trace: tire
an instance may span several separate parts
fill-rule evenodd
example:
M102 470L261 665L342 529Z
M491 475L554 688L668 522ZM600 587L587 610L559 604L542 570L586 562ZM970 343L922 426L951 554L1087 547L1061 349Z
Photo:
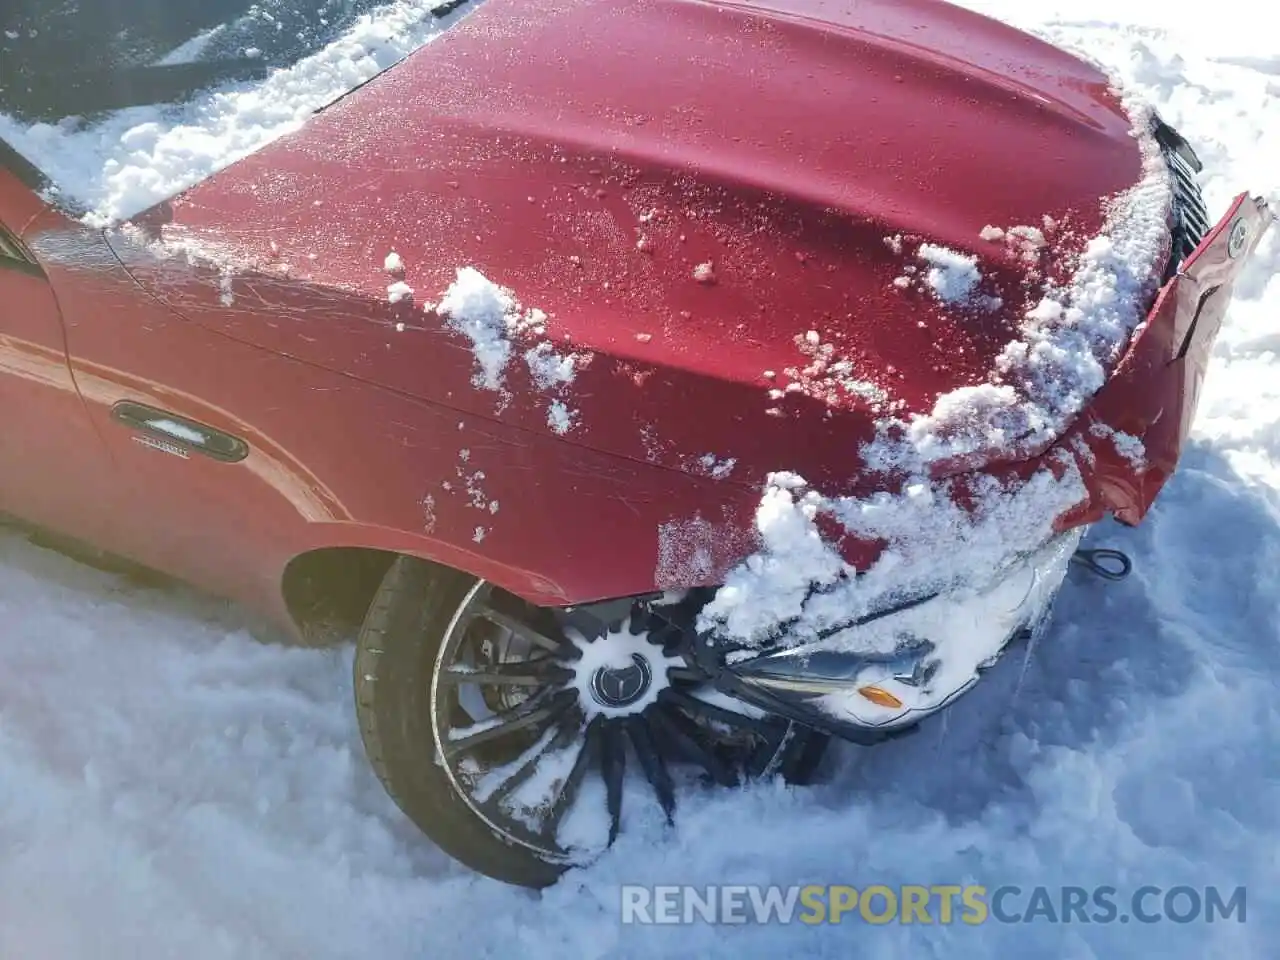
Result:
M362 738L372 767L397 805L439 847L463 864L494 879L531 888L549 887L569 868L587 863L618 836L624 803L656 803L672 824L678 793L686 784L733 786L750 777L779 774L797 783L816 767L828 737L745 706L742 712L707 698L708 684L688 654L691 631L679 625L680 611L657 613L648 601L627 602L572 612L539 609L482 581L414 558L401 556L392 563L376 593L359 634L354 665L355 704ZM591 845L578 842L583 821L599 829ZM628 756L643 774L624 789Z
M566 867L547 863L495 836L460 798L441 766L433 760L431 721L427 699L434 664L448 623L475 582L471 577L439 568L416 558L400 557L391 565L376 595L358 637L354 671L355 700L361 735L371 765L397 806L442 850L465 865L492 878L520 886L539 888L554 884Z

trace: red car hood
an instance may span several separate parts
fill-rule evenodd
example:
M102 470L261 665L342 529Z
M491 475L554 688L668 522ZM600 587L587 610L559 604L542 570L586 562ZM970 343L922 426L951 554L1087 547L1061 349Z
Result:
M549 316L540 335L558 351L579 353L577 378L556 394L578 418L565 438L626 456L720 474L756 484L765 471L788 467L836 488L857 488L856 441L869 436L876 415L929 410L939 393L983 381L1031 298L1028 274L1061 270L1102 223L1102 201L1136 183L1142 163L1127 118L1095 70L1033 38L944 3L916 0L709 2L698 0L489 0L453 30L282 138L145 216L138 223L238 267L189 266L113 237L115 248L139 280L185 315L237 338L412 394L546 433L548 399L517 360L507 366L510 403L471 385L476 368L468 340L422 303L437 300L462 267L471 266ZM977 305L947 306L918 284L922 239L980 257ZM1048 245L1028 260L980 236L986 226L1047 228ZM417 302L389 303L384 257L398 252Z

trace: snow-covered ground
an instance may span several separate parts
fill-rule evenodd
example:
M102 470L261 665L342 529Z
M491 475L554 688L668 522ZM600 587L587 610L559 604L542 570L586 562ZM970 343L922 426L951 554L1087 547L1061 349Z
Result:
M1280 230L1272 229L1239 287L1205 390L1194 443L1152 515L1139 530L1100 529L1094 539L1132 552L1138 572L1116 586L1071 575L1049 634L1025 672L1010 659L944 719L913 738L868 752L840 749L831 784L795 793L772 787L684 801L676 832L635 821L604 860L539 896L481 879L450 863L396 813L363 761L349 706L349 651L313 652L260 646L216 601L181 593L142 590L0 534L0 894L0 958L268 958L828 956L835 957L1273 957L1280 938L1280 287ZM1280 204L1280 19L1243 0L1194 7L1161 0L968 0L1113 66L1193 142L1206 163L1205 196L1215 217L1246 186ZM625 927L619 923L620 884L832 883L965 884L1248 887L1247 923L924 926Z

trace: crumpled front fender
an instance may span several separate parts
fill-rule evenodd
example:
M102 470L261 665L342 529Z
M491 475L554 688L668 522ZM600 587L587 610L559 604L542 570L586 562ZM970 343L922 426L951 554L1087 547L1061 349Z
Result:
M1241 194L1160 293L1110 380L1055 446L1076 458L1089 495L1085 501L1058 519L1061 530L1096 521L1109 513L1128 526L1140 522L1175 469L1197 409L1210 354L1222 324L1237 279L1275 216L1263 199Z

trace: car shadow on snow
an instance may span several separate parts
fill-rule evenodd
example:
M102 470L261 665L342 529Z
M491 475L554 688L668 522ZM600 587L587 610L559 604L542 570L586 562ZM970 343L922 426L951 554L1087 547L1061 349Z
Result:
M980 817L992 804L1034 818L1034 799L1027 781L1042 748L1056 746L1085 751L1108 747L1125 727L1160 700L1179 697L1201 671L1240 666L1280 678L1280 598L1271 586L1280 562L1280 509L1266 488L1248 484L1219 451L1201 442L1186 448L1179 469L1142 525L1130 529L1109 520L1090 531L1085 545L1123 549L1134 559L1134 573L1124 582L1110 583L1074 566L1057 601L1048 630L1033 649L1017 647L988 672L980 684L944 714L926 721L915 735L872 748L839 747L829 768L831 780L814 794L820 805L838 805L892 783L894 794L941 813L953 824ZM1030 754L1014 742L1035 744Z

